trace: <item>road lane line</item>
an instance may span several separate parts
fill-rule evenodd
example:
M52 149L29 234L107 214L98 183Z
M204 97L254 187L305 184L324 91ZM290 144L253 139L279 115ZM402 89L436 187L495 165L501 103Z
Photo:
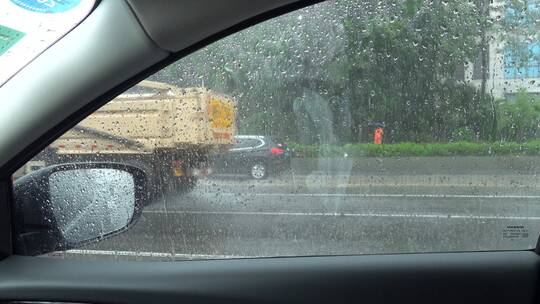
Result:
M184 254L175 253L153 252L129 251L102 250L94 250L74 249L63 252L55 252L50 255L56 256L64 254L96 255L128 256L143 257L167 258L184 259L223 259L242 258L246 258L250 256L224 255L193 254L186 253Z
M435 187L461 187L465 188L478 187L484 188L489 187L500 187L521 188L538 187L539 183L539 178L535 175L522 175L517 182L508 181L508 177L504 175L497 178L490 176L487 180L483 178L472 180L471 176L467 175L463 176L453 176L449 179L445 176L432 176L419 178L424 181L418 181L418 177L400 178L369 178L341 183L334 183L342 178L334 177L317 181L307 181L295 183L291 180L287 181L280 180L261 182L263 181L251 182L245 182L229 181L231 182L202 181L198 187L214 187L218 186L233 187L245 187L272 188L285 186L289 186L305 188L317 188L321 187L342 188L369 187L375 187L379 186L388 187L420 187L424 186Z
M148 210L142 212L148 214L178 214L187 215L191 214L198 215L231 215L254 216L314 216L337 217L368 217L391 218L421 218L444 219L475 219L479 220L483 219L510 220L540 220L540 217L508 216L484 215L463 215L441 214L413 214L399 213L395 214L379 213L349 213L303 212L261 212L239 211L182 211L176 210L174 211Z
M376 198L380 197L401 198L490 198L513 199L540 199L540 195L472 195L463 194L465 195L457 194L366 194L332 193L248 193L233 193L211 192L201 193L202 195L221 196L258 196L281 197L357 197L361 198L363 197L368 198L372 197Z

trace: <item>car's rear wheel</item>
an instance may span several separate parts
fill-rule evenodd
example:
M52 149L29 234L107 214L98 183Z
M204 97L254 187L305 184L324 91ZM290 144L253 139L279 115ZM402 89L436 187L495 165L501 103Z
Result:
M267 165L263 162L256 162L251 165L250 170L250 175L253 179L257 179L258 180L266 178L268 174L268 170Z

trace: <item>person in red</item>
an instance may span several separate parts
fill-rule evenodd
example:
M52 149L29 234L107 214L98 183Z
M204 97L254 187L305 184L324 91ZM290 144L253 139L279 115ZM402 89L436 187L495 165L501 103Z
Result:
M374 144L380 145L381 143L382 145L382 140L383 134L384 132L382 127L379 127L375 129L374 136Z

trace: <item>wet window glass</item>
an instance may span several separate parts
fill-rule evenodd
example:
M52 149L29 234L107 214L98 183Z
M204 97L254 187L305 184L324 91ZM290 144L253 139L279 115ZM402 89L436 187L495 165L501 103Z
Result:
M125 228L83 244L71 243L46 255L68 258L102 259L165 260L289 256L532 249L540 234L540 36L539 11L537 1L511 0L506 1L334 0L307 7L258 24L218 41L166 67L102 107L51 144L14 175L15 183L57 164L120 163L144 171L146 197L138 212L130 212L139 202L126 195L122 219L136 218ZM72 205L55 209L51 216L69 212L68 219L78 214ZM85 240L92 239L91 230L81 233ZM124 189L138 189L138 180ZM116 200L103 205L112 209Z

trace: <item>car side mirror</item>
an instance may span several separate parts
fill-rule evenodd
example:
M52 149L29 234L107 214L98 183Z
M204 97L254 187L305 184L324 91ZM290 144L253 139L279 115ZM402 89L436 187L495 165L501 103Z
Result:
M14 254L38 255L60 250L66 250L76 248L124 231L138 219L147 200L146 174L141 169L123 164L109 163L75 163L51 166L30 173L16 180L14 184L14 232Z

